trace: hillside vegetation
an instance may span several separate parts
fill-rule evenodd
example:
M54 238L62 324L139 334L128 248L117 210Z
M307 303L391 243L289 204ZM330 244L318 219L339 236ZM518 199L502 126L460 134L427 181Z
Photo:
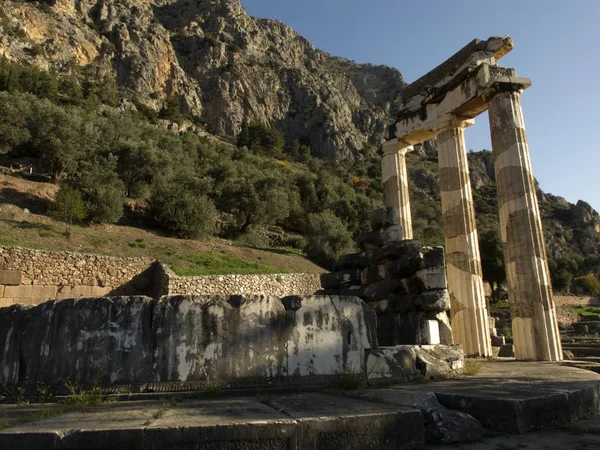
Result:
M43 3L0 1L15 8L0 15L0 26L8 36L0 45L6 56L0 58L0 165L21 167L21 176L33 182L47 182L56 187L43 201L3 186L0 202L28 207L33 214L24 218L4 217L3 239L19 244L120 254L145 254L172 260L184 269L205 265L235 266L214 255L204 260L196 255L200 250L228 255L227 247L284 248L303 254L324 268L333 268L339 254L354 251L353 238L369 228L370 211L382 205L380 159L373 151L393 113L391 94L397 95L403 85L399 72L337 59L317 50L281 23L248 18L236 1L156 1L140 6L139 17L129 17L136 5L107 1L94 10L89 2L74 3L64 0L51 7ZM555 289L596 294L600 272L598 216L584 201L574 205L538 190ZM489 151L469 153L484 274L496 293L504 278L492 157ZM407 156L415 237L430 245L443 245L436 143L430 140ZM213 97L216 82L221 92L261 76L268 80L274 72L287 79L280 98L262 102L258 94L247 86L246 111L239 117L239 99ZM159 74L147 72L153 63L151 56L162 38L180 66L173 66L178 89L166 89L150 94L144 82L156 81ZM147 18L160 33L143 59L130 36ZM198 108L189 107L198 90L180 92L188 88L192 71L197 82L211 87ZM76 35L73 42L60 39L38 43L40 34L51 25L58 27L57 37L71 28ZM263 46L275 48L266 59L250 63L250 58ZM340 103L341 84L361 108ZM206 59L212 69L190 67L192 54ZM174 20L190 10L202 25ZM80 224L66 237L67 228L46 216ZM215 20L231 33L207 34ZM264 113L268 108L284 108L287 119ZM96 58L73 57L73 47ZM258 256L244 253L243 258L259 264ZM363 130L362 147L356 142L357 129ZM266 267L242 268L236 270L269 271ZM342 120L341 110L350 113L352 121ZM20 25L14 20L17 13L27 20ZM298 127L312 126L309 134L298 131ZM283 261L265 264L284 269ZM228 122L223 116L228 111L236 116ZM347 147L340 147L341 137L346 136ZM389 91L383 96L382 78ZM168 248L182 249L169 256ZM227 60L235 65L217 66Z

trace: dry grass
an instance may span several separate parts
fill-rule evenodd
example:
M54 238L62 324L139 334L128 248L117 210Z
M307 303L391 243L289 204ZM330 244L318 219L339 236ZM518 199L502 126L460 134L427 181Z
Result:
M220 260L213 255L221 255L227 260L238 259L254 264L260 274L267 266L271 272L310 273L323 273L323 269L297 254L280 249L264 250L240 246L231 241L215 238L200 240L184 240L164 236L161 231L120 225L94 225L86 227L73 226L70 238L63 235L64 225L41 213L45 205L48 205L56 191L56 186L46 183L37 183L0 174L0 245L12 245L54 251L67 251L129 257L147 257L160 260L166 263L184 268L200 254L211 254L214 260ZM30 213L23 212L24 205L30 205ZM225 274L229 268L226 264L223 269Z

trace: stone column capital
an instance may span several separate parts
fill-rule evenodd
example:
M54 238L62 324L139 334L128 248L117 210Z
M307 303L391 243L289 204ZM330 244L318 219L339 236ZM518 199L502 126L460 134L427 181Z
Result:
M455 129L460 128L465 129L475 124L475 119L470 119L460 118L456 116L449 116L440 120L435 129L436 133L438 134L449 129Z
M520 96L522 92L530 86L522 83L512 82L506 82L504 83L499 83L495 84L485 91L481 97L485 102L489 103L497 96L501 94L514 94Z
M407 154L406 153L414 151L414 146L411 145L401 140L397 139L393 139L385 142L382 146L382 152L383 156L393 154L399 154L403 156Z

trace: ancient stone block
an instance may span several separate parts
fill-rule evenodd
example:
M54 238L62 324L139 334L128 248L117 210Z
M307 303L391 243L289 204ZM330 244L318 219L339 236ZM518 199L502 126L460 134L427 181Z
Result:
M19 286L21 283L22 276L20 271L0 270L0 285Z
M413 255L405 255L400 257L394 261L385 264L385 278L403 278L408 277L412 275L418 270L419 270L417 258Z
M412 256L418 253L421 248L421 244L416 240L403 240L405 241L396 242L390 245L388 245L382 248L373 248L368 250L367 255L372 264L380 264L386 262L397 260L403 256Z
M366 285L380 282L387 278L386 273L386 269L385 265L380 265L376 266L372 266L365 269L361 272L360 280L361 284Z
M432 312L444 312L450 310L450 299L447 290L443 289L428 291L420 294L415 298L414 303L417 310Z
M417 278L422 281L425 290L434 290L445 289L447 288L445 267L441 266L442 267L435 267L421 270L416 273Z
M0 308L8 307L14 304L15 303L13 298L9 298L3 297L5 298L0 298Z
M441 342L439 330L439 325L435 318L420 311L412 311L405 314L400 314L394 315L394 327L392 333L395 340L395 344L406 345L419 345L438 344Z
M71 298L77 298L92 297L92 291L93 287L91 286L85 286L82 285L78 286L72 286L70 294Z
M321 274L320 278L322 287L326 289L332 288L337 289L340 285L355 282L360 281L361 273L362 272L358 269L351 270Z
M505 344L500 347L500 351L499 352L498 357L513 357L515 356L514 351L514 345L510 344Z
M400 345L393 347L382 347L368 352L367 361L367 375L369 382L375 384L392 381L398 383L422 380L429 380L444 379L462 374L464 369L464 355L460 346L450 346L440 345L430 346Z
M31 298L32 294L33 286L31 285L22 285L20 286L5 286L4 297L20 298Z
M402 229L400 225L393 225L391 226L374 231L363 233L357 237L356 243L359 248L363 250L373 247L381 247L393 244L402 241Z
M492 335L491 338L491 345L495 347L500 347L506 344L506 340L505 336L496 336Z
M364 294L360 297L367 301L371 301L382 300L386 299L395 292L400 291L404 291L404 280L394 279L387 279L389 280L384 280L378 283L371 284L364 287Z
M400 225L399 220L399 214L397 209L392 207L383 207L385 208L380 208L373 211L371 217L371 227L373 231L376 231L389 226Z
M32 287L32 299L38 302L54 299L56 298L58 289L57 286L46 286L36 285Z
M440 312L433 317L437 320L440 334L440 343L443 345L453 345L453 333L449 318L447 312Z
M19 381L20 365L20 350L23 337L23 329L27 312L32 307L28 306L15 305L0 309L0 350L0 366L2 369L0 372L0 385L9 386L13 386L17 385Z
M340 294L344 296L356 296L365 299L365 293L367 286L356 284L358 285L354 285L348 284L350 285L344 285L340 286Z
M343 255L338 263L337 268L342 271L349 269L363 269L371 265L370 259L365 252L360 253L349 254Z
M424 247L421 251L423 262L423 268L427 269L430 268L445 267L444 247Z
M119 383L129 383L152 380L151 369L152 356L151 347L152 299L145 297L108 298L50 301L29 309L24 321L20 352L28 363L20 369L23 384L35 385L39 381L43 381L51 386L54 393L64 389L65 379L87 386L97 379L104 385Z

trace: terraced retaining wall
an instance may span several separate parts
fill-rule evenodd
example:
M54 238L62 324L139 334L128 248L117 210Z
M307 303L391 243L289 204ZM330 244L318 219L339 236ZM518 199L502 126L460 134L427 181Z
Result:
M184 277L178 276L166 266L149 258L128 258L66 252L54 252L16 247L0 246L0 308L16 304L36 305L49 300L110 296L145 295L157 298L163 295L213 295L260 294L281 296L307 294L312 294L321 289L320 274L221 275L215 276Z

